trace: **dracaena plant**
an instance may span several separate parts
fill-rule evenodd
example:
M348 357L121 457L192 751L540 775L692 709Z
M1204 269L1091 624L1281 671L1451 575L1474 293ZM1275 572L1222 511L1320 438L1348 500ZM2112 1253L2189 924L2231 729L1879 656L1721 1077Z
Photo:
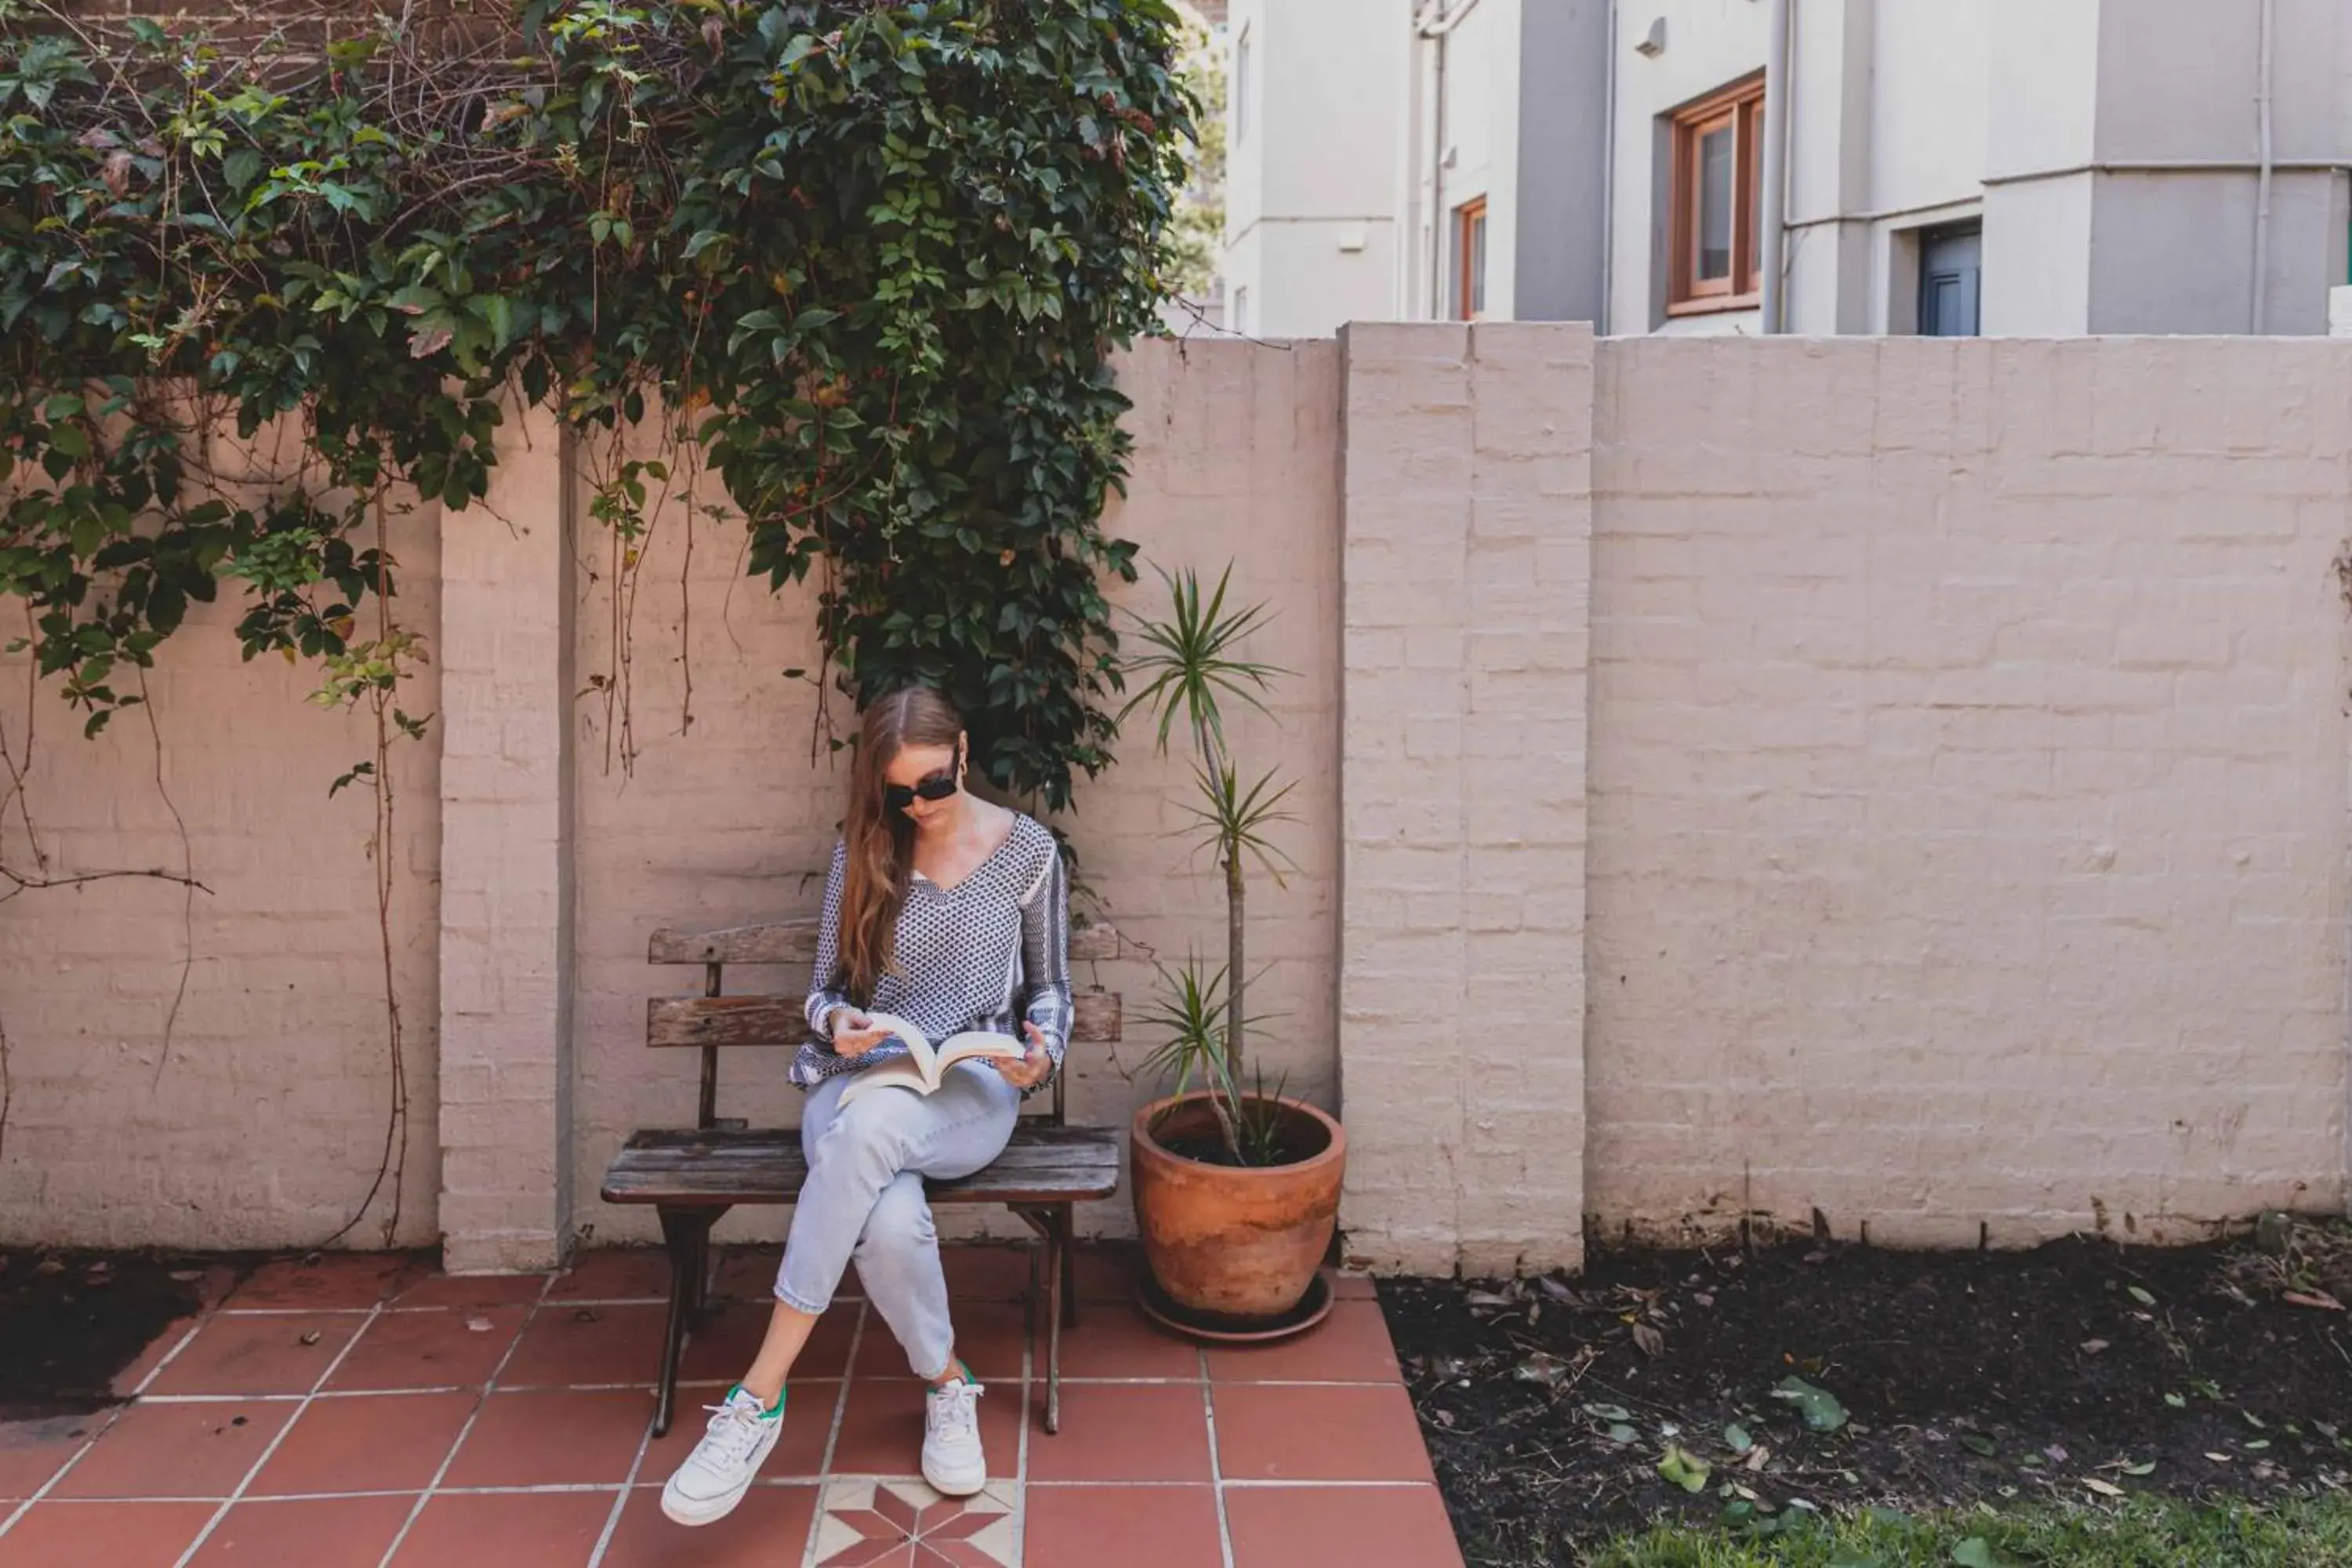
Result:
M1138 686L1120 719L1142 709L1153 717L1155 749L1164 755L1180 731L1191 746L1197 798L1189 809L1199 848L1213 859L1223 879L1226 908L1226 960L1214 967L1196 954L1160 969L1162 991L1142 1020L1165 1037L1143 1065L1167 1081L1176 1096L1203 1091L1228 1155L1238 1164L1265 1164L1277 1159L1273 1099L1247 1059L1249 1030L1264 1018L1246 1010L1248 872L1253 864L1281 886L1295 862L1267 837L1272 826L1294 819L1283 805L1294 786L1270 768L1250 775L1234 756L1223 704L1239 701L1272 717L1262 698L1287 670L1243 658L1240 646L1269 619L1263 603L1230 609L1231 565L1207 588L1196 571L1160 572L1171 605L1161 618L1139 616L1125 674Z

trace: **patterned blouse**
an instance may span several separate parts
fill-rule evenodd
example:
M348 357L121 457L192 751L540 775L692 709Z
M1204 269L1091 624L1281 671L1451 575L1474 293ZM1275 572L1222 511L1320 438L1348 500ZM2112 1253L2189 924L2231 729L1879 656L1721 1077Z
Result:
M966 1030L995 1031L1020 1038L1023 1020L1038 1025L1056 1072L1065 1054L1073 1012L1067 958L1067 876L1052 833L1023 814L1004 841L953 888L941 888L916 871L896 925L896 968L878 978L871 1008L908 1017L935 1042ZM791 1067L791 1081L806 1089L828 1078L906 1055L906 1047L895 1038L855 1058L835 1055L824 1025L831 1008L856 1005L841 983L839 931L846 858L845 842L836 844L828 878L806 1016L816 1037L802 1045Z

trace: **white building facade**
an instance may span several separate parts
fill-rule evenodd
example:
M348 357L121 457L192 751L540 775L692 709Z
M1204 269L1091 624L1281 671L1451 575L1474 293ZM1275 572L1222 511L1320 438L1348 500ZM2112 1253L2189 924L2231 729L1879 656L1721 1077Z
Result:
M1252 230L1234 203L1227 277L1261 307L1245 329L1259 335L1320 333L1366 315L1367 275L1387 266L1384 318L1593 319L1604 331L1993 334L2326 332L2330 289L2347 281L2347 166L2352 166L2352 6L2340 0L1244 0L1234 9L1273 45L1251 62L1256 139L1234 143L1235 181L1267 194ZM1319 191L1354 202L1375 174L1389 188L1382 247L1349 252L1296 218L1286 248L1265 244L1265 221Z

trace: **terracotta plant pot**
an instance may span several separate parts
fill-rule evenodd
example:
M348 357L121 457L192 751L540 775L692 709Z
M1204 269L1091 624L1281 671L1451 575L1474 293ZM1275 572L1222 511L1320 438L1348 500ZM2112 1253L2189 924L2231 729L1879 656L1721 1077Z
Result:
M1268 1319L1288 1312L1302 1300L1326 1256L1335 1229L1347 1152L1345 1131L1335 1119L1307 1103L1285 1098L1279 1101L1292 1146L1317 1150L1297 1163L1266 1167L1237 1167L1196 1161L1171 1152L1163 1142L1216 1136L1216 1123L1203 1094L1146 1105L1135 1117L1131 1131L1131 1189L1149 1268L1167 1298L1188 1310L1237 1320Z

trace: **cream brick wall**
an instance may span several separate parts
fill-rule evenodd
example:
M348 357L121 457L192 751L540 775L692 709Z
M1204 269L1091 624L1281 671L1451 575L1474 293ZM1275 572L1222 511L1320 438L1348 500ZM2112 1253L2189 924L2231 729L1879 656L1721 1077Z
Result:
M1493 1273L1580 1264L1584 1179L1583 990L1587 634L1591 527L1592 336L1586 326L1351 325L1346 334L1341 1047L1350 1161L1342 1219L1353 1257L1382 1271Z
M215 605L195 607L147 679L155 728L134 708L89 742L51 683L33 690L24 654L0 654L0 726L21 761L28 718L37 737L25 805L53 875L189 865L207 892L140 878L31 891L0 904L0 1015L13 1092L0 1158L0 1244L261 1247L314 1246L349 1220L377 1173L392 1098L382 959L370 858L372 803L359 787L328 797L331 781L373 751L371 721L308 704L319 669L240 658L233 628L242 609L232 584ZM411 1113L399 1241L416 1246L436 1236L436 879L439 857L439 731L394 747L394 958ZM392 520L400 619L432 638L438 632L438 509L429 506ZM0 834L0 857L17 868L30 861L25 822L12 805ZM440 708L438 665L425 665L402 702L417 714ZM346 1245L380 1245L388 1191Z
M1298 780L1289 886L1258 885L1252 917L1268 1074L1345 1112L1354 1149L1344 1216L1354 1255L1383 1268L1498 1270L1574 1262L1595 1234L1706 1235L1755 1214L1892 1243L2022 1242L2083 1226L2169 1239L2271 1205L2339 1211L2347 1202L2347 619L2334 566L2352 522L2352 368L2324 342L1594 341L1574 326L1357 327L1338 342L1143 344L1122 365L1138 452L1111 526L1164 565L1237 566L1237 592L1277 611L1251 654L1291 668L1269 719L1238 715L1240 754ZM810 909L837 818L841 774L814 738L810 600L743 579L740 530L668 498L627 605L635 761L624 768L601 679L618 670L611 542L574 526L563 446L540 419L517 424L488 516L400 520L406 616L436 637L411 707L442 715L428 742L399 751L399 973L416 1100L404 1240L446 1233L460 1267L543 1262L567 1241L649 1237L594 1197L602 1166L627 1129L692 1115L695 1061L643 1047L645 998L698 984L643 962L651 928ZM340 1225L373 1172L386 1091L363 799L323 792L366 747L362 726L301 703L316 672L237 659L224 608L202 613L154 676L165 774L205 881L187 948L175 889L133 880L0 903L0 1003L16 1094L0 1162L0 1239L302 1246ZM1184 840L1185 762L1151 756L1141 725L1069 821L1093 904L1162 959L1221 950L1218 890ZM137 713L86 746L45 690L32 814L60 867L168 865L179 853ZM1150 1043L1139 1026L1115 1055L1079 1053L1075 1112L1118 1123L1147 1091L1124 1076ZM797 1114L779 1055L735 1053L721 1110L773 1122ZM1100 966L1137 1017L1153 978L1141 957ZM0 659L0 719L21 736L26 681ZM163 1019L190 950L189 994L159 1078ZM735 1236L778 1235L771 1210L730 1220ZM1085 1217L1096 1232L1128 1228L1123 1198ZM1163 603L1150 575L1121 605Z
M2339 1211L2346 1201L2346 611L2332 563L2346 542L2352 363L2323 344L2239 340L1893 341L1604 343L1597 403L1588 1205L1603 1234L1676 1235L1734 1225L1742 1208L1897 1244L2015 1243L2105 1223L2140 1237L2177 1236L2272 1205Z
M442 1224L446 1267L461 1272L550 1268L562 1258L571 1230L572 973L572 706L575 686L571 658L567 513L575 504L565 469L572 447L549 412L509 412L509 437L484 507L446 518L442 555L447 576L443 651L443 838L441 862Z
M689 1123L696 1109L697 1054L649 1051L643 1042L646 996L696 992L700 972L646 964L646 937L664 922L713 923L814 910L837 826L846 774L817 737L816 689L781 672L818 667L811 587L777 594L742 575L743 531L695 510L725 500L717 483L681 473L646 545L628 621L634 769L623 765L618 706L592 692L579 700L575 1217L598 1240L653 1238L651 1215L604 1206L595 1193L609 1156L635 1126ZM1128 500L1115 503L1106 527L1141 544L1145 562L1214 574L1234 561L1235 594L1269 601L1276 616L1248 653L1297 672L1269 700L1275 720L1244 710L1228 716L1244 764L1278 766L1298 784L1282 841L1299 866L1286 889L1259 878L1252 901L1253 966L1272 965L1251 1005L1270 1014L1258 1053L1268 1079L1331 1104L1336 1083L1333 1017L1337 848L1338 352L1328 341L1288 345L1143 343L1122 367L1137 445ZM1189 762L1153 757L1139 714L1115 770L1081 790L1065 826L1079 851L1082 902L1169 962L1195 945L1223 963L1223 906L1213 865L1188 848ZM581 688L617 671L612 542L581 530L574 607ZM1120 1125L1149 1089L1126 1078L1146 1049L1139 1028L1118 1052L1080 1046L1074 1054L1072 1115ZM738 1049L722 1057L720 1112L772 1126L797 1121L800 1095L783 1081L783 1054ZM1142 957L1103 963L1076 978L1120 991L1131 1019L1148 1006L1155 973ZM728 1218L722 1237L781 1237L786 1211L749 1209ZM730 990L804 989L807 974L730 970ZM1147 565L1141 584L1112 594L1120 609L1164 609L1165 593ZM1083 1216L1090 1231L1131 1231L1123 1197ZM955 1214L951 1228L1027 1234L1005 1215ZM854 728L855 715L835 697L830 721Z

